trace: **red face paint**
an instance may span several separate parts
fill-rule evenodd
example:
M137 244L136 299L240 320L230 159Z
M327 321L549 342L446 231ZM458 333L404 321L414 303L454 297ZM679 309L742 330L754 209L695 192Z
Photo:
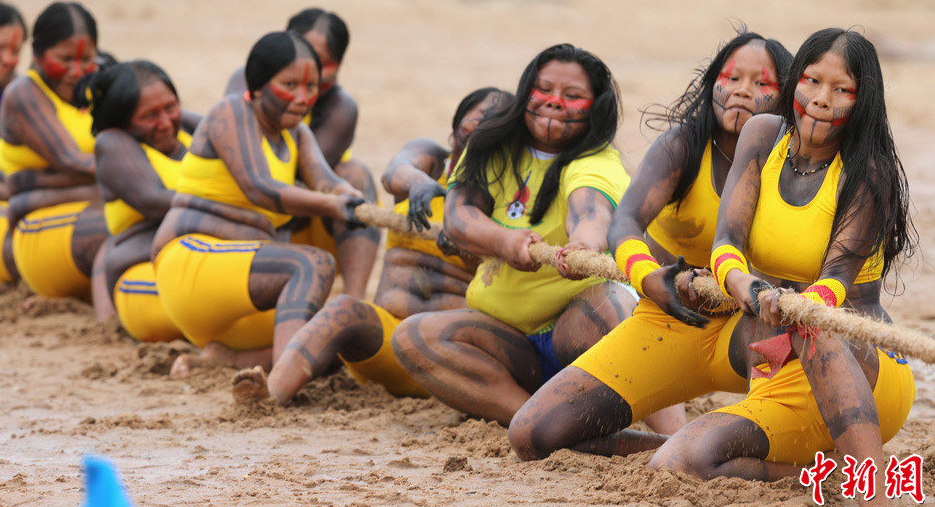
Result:
M800 78L798 82L800 83L798 84L809 84L811 83L807 80L812 78L809 76L805 74L803 74Z
M292 102L295 98L295 94L292 93L284 89L275 83L271 82L270 85L270 89L276 97L286 102Z
M587 99L579 99L565 100L553 95L548 95L534 87L529 97L541 101L546 104L561 105L564 109L585 110L590 108L593 103L593 100Z
M857 97L857 90L855 89L845 89L845 93L846 93L848 99L856 101Z
M796 112L800 114L800 115L804 115L805 113L805 106L801 104L798 100L793 100L793 106Z
M763 87L768 89L772 91L779 91L780 86L778 82L771 80L770 73L768 68L764 66L762 69L762 74L761 78L763 83Z
M735 64L733 60L727 63L719 75L718 74L717 82L723 86L727 83L732 74Z
M62 79L68 71L68 67L59 61L55 59L46 56L42 58L41 66L44 74L52 81L58 81Z
M338 68L338 63L334 62L331 62L327 63L323 63L321 68L322 72L330 71L334 71L336 72Z

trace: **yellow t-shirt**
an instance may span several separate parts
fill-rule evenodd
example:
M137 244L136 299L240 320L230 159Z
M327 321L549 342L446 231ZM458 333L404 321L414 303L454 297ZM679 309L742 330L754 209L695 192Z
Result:
M525 191L521 192L521 186L508 167L501 181L494 181L493 171L488 167L488 190L495 201L491 218L504 227L529 229L541 235L546 242L555 245L565 245L568 241L565 223L568 210L567 201L573 191L585 187L593 188L605 196L615 208L629 183L630 179L621 162L618 151L608 146L594 154L577 159L563 168L558 193L540 223L533 225L529 224L529 217L544 176L552 161L549 155L527 149L520 161L520 173L525 181ZM573 297L589 287L604 282L597 277L576 281L565 279L551 266L543 266L535 272L519 271L500 261L488 259L481 264L468 288L466 296L469 307L486 313L512 326L528 335L548 330Z

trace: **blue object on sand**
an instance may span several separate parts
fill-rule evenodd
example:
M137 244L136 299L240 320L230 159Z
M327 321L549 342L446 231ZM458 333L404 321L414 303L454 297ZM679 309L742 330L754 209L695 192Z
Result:
M86 478L86 487L87 501L84 507L133 507L112 463L102 457L87 455L84 459L84 463Z

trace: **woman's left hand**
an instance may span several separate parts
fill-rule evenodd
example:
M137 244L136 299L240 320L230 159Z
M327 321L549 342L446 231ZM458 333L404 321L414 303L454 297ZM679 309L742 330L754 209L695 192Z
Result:
M766 323L775 328L781 327L784 323L784 318L780 309L779 302L781 295L796 292L791 289L785 288L774 288L772 289L760 291L757 295L757 299L759 303L759 317Z
M571 269L566 262L565 257L568 252L576 250L594 250L588 244L578 241L580 242L570 242L556 252L554 265L559 273L562 277L571 280L581 280L590 276Z

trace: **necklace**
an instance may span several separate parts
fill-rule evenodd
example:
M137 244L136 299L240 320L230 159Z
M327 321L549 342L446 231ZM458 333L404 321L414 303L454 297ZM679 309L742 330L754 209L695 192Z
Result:
M794 173L798 175L804 176L808 175L813 174L824 169L828 168L833 160L828 161L816 168L809 171L800 171L796 166L793 159L791 151L791 142L787 150L787 155L786 159Z
M713 145L722 156L732 165L732 157L727 156L725 152L719 147L713 136L712 138L712 143Z

